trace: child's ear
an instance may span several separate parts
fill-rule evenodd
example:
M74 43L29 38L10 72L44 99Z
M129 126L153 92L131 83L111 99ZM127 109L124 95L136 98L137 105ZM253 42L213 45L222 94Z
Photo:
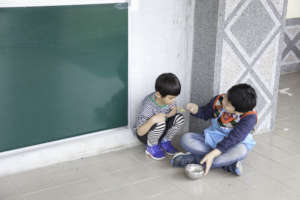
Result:
M155 96L158 98L161 98L162 97L160 93L161 92L155 92Z

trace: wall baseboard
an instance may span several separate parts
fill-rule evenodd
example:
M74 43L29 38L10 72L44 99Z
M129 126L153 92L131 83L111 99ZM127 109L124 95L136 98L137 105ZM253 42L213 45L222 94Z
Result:
M138 140L136 139L131 130L126 127L97 132L85 135L37 145L19 149L4 152L0 153L0 177L34 169L44 167L58 163L69 161L92 156L107 152L135 146L139 144Z
M0 5L1 8L6 7L34 7L39 6L37 7L44 6L59 6L78 5L83 5L102 4L121 3L128 3L128 0L54 0L50 1L48 0L38 0L40 1L32 0L26 0L28 1L20 0L1 0Z

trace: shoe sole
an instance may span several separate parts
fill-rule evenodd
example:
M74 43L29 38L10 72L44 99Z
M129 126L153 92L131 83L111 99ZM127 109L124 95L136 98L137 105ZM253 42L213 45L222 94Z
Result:
M168 155L166 156L173 156L177 154L175 153L170 153L166 151L164 152Z
M185 152L187 153L179 152L175 154L174 155L172 158L173 159L180 155L190 155L192 153L190 152Z
M180 152L176 153L171 159L170 162L171 166L173 166L174 168L173 162L176 157L182 155L189 155L192 153L190 152L185 152L187 153Z
M146 156L155 160L163 160L165 157L158 158L154 157L146 150L145 152Z
M241 176L243 173L243 167L241 162L239 160L236 165L236 170L235 171L236 175Z
M178 154L177 150L175 153L171 153L167 152L161 145L162 150L169 156L174 156L177 152Z

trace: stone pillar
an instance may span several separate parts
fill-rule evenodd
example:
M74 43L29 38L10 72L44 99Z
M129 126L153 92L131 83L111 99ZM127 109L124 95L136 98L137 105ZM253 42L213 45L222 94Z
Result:
M282 43L283 47L282 57L281 68L281 74L285 73L289 73L296 72L300 71L300 18L292 18L286 20L286 23L284 37L284 42Z
M258 104L256 108L258 112L259 122L256 128L257 133L269 131L273 128L275 119L276 111L278 87L280 71L280 42L282 38L283 29L287 0L214 0L210 1L196 0L194 38L194 45L191 101L202 104L207 101L214 95L225 92L233 85L240 83L249 83L256 89L258 96ZM193 119L189 122L191 131L201 131L204 127L204 123L200 124L198 119Z

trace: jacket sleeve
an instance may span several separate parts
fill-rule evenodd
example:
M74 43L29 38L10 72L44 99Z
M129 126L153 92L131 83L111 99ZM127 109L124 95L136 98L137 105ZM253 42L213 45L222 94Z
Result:
M200 118L206 120L210 119L214 117L213 115L214 109L213 110L213 105L217 96L215 96L215 97L211 99L209 103L206 105L201 107L198 105L199 107L198 112L195 114L191 114L192 116Z
M228 149L237 144L243 141L254 127L256 124L256 116L255 114L251 114L241 119L234 127L227 137L226 137L219 143L218 144L216 148L220 150L223 153L225 153Z

